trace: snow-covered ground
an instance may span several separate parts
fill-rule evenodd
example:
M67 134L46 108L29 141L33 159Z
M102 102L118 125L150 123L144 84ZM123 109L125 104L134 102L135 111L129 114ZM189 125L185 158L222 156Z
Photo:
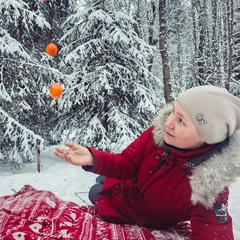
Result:
M4 165L0 164L0 196L10 195L19 190L25 185L30 185L35 188L41 190L39 189L49 190L63 200L72 201L80 205L85 205L89 202L87 197L89 188L95 183L95 179L97 175L85 172L82 168L71 165L53 155L53 153L55 146L46 149L41 158L41 172L38 174L36 163L29 164L19 171L13 171ZM240 178L239 180L230 187L229 211L233 219L233 224L235 240L240 240Z

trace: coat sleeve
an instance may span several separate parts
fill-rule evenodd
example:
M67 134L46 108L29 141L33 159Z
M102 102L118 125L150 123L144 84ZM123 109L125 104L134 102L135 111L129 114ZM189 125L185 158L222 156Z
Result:
M228 202L228 196L229 192L227 188L226 190L219 194L218 198L214 204L213 208L207 209L203 205L197 204L193 209L191 213L191 225L192 233L191 240L207 240L211 239L222 240L234 240L232 228L232 219L228 212L227 204Z
M140 165L144 158L145 148L146 150L146 145L153 143L152 132L152 126L146 130L135 140L125 149L120 153L110 153L93 148L89 148L89 149L93 155L94 165L92 169L84 168L85 170L89 170L97 174L102 175L106 177L119 179L123 180L124 179L130 179L134 178L137 174Z

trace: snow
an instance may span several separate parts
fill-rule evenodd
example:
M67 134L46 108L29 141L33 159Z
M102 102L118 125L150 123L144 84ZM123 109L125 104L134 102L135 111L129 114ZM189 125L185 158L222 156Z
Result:
M37 163L26 164L21 170L12 170L8 167L2 164L0 166L0 180L1 184L0 189L0 196L10 195L19 190L25 185L30 185L35 188L38 189L50 190L63 200L72 201L80 205L86 205L75 193L79 192L83 192L83 199L87 198L87 193L89 189L95 181L96 175L92 173L85 172L81 167L77 167L70 164L54 156L53 151L56 146L52 146L45 150L41 157L41 169L40 174L37 170Z
M74 166L54 156L53 152L56 146L52 146L47 148L46 148L41 157L41 169L40 174L37 170L37 166L36 162L26 165L20 170L12 170L7 166L0 162L0 196L10 195L19 190L25 185L30 185L38 190L42 189L51 191L63 200L75 202L79 205L83 205L90 204L88 197L88 190L95 182L96 175L92 173L86 172L80 167ZM235 240L240 240L240 200L240 178L230 187L229 212L233 219L233 225ZM62 144L56 147L63 147Z

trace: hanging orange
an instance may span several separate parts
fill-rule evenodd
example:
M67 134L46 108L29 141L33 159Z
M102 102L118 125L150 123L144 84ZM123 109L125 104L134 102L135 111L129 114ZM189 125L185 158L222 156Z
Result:
M58 83L53 83L55 84L51 85L50 90L50 96L55 99L59 98L62 94L63 93L63 89L62 85Z
M47 54L51 56L56 56L58 52L58 48L57 45L51 42L52 43L48 43L46 46L46 50L45 48Z
M47 2L47 0L39 0L39 2Z

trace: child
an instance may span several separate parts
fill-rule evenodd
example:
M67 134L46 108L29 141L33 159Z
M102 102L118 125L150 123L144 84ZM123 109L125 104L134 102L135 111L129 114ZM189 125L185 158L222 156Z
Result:
M72 143L66 144L70 150L56 148L55 155L77 166L82 166L86 170L104 176L103 187L99 184L97 192L93 188L90 192L91 198L95 205L98 212L102 219L108 222L133 224L160 229L171 227L182 221L190 221L192 230L191 240L207 240L211 239L224 240L233 240L232 221L227 209L229 192L228 187L240 174L240 99L228 93L227 89L211 86L199 86L181 93L173 105L167 105L162 109L153 126L146 130L122 152L114 154L92 148L88 148Z

